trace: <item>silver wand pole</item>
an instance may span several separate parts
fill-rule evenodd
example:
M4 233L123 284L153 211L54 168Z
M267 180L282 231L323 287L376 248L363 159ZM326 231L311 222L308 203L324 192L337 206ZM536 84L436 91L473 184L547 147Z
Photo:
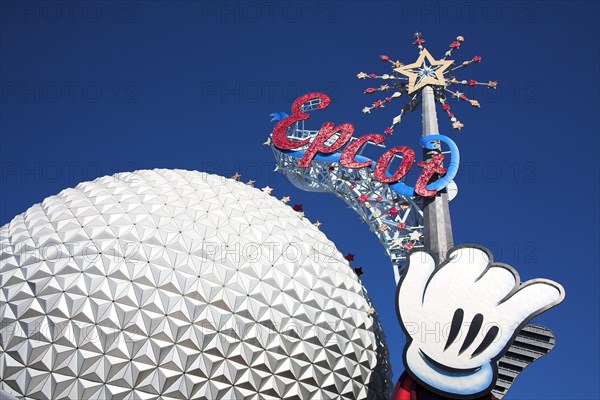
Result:
M448 195L445 189L438 192L434 197L424 198L423 210L424 218L424 242L425 250L432 254L435 260L438 264L444 261L448 250L453 247L453 238L451 221L448 200ZM422 115L423 137L439 134L433 88L429 86L422 88ZM434 154L441 152L441 148L438 144L437 149L431 150L424 149L424 158L427 162Z

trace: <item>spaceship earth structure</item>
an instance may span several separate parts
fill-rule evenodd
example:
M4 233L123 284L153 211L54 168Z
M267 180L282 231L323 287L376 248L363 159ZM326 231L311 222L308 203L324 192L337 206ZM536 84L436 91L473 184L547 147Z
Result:
M360 281L332 243L300 213L271 196L246 184L209 174L179 170L146 170L99 178L52 196L27 210L0 229L0 390L17 398L54 399L270 399L379 399L390 395L390 373L379 323Z

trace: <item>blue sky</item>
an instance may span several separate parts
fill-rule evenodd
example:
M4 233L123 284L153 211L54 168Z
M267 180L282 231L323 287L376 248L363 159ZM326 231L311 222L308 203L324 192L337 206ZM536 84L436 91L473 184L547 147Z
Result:
M388 338L395 378L402 372L401 353L403 342L394 307L394 285L391 265L377 239L342 202L330 195L301 192L272 171L275 162L269 148L261 145L272 128L269 113L288 110L295 97L315 89L329 94L334 102L313 121L353 122L357 135L382 131L396 113L388 108L365 116L359 111L372 100L361 92L370 83L356 79L357 72L389 72L389 67L377 58L382 53L409 63L418 57L412 42L413 33L420 30L433 57L441 57L457 34L466 38L455 58L461 61L480 54L484 61L461 72L460 78L500 81L497 91L476 90L473 96L482 104L480 110L457 104L453 109L466 126L461 133L452 132L446 118L440 114L440 131L457 141L463 162L457 178L460 194L451 204L455 243L476 242L490 246L498 260L515 266L524 280L543 276L563 283L567 293L565 303L534 320L550 327L558 337L555 350L525 371L508 395L513 399L597 399L599 395L599 259L598 255L599 87L598 2L403 1L399 2L163 2L159 1L55 3L3 1L0 5L0 225L37 202L77 183L120 171L159 167L194 169L230 176L237 170L260 186L274 186L273 196L291 195L293 203L302 203L309 219L323 221L322 229L342 251L357 254L353 266L363 266L362 278L380 314ZM416 148L420 130L420 114L408 114L388 143Z

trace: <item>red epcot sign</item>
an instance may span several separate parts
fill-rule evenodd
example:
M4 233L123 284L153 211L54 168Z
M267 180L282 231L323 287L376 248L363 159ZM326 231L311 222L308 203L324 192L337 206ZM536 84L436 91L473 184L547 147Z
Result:
M354 135L354 126L349 123L344 123L337 126L332 122L325 122L315 137L293 142L287 138L286 133L289 127L299 121L307 120L311 116L301 111L301 106L308 101L320 99L317 109L323 109L328 107L331 99L323 93L315 92L303 95L294 101L291 108L291 115L283 119L277 123L272 133L272 141L274 146L281 150L296 150L308 145L297 166L304 169L309 166L317 154L332 154L343 148ZM374 168L374 177L381 183L394 183L399 181L408 173L415 161L415 152L411 148L404 146L396 146L386 151L377 161ZM444 175L447 170L442 165L444 158L443 154L435 154L430 160L417 162L417 166L423 168L417 180L414 190L416 194L426 197L434 196L438 190L428 190L426 187L431 179L435 174ZM369 142L380 144L384 142L385 138L382 134L366 134L350 143L342 150L339 161L342 166L353 169L371 167L373 162L367 161L359 162L355 159L362 146ZM396 171L389 176L386 172L390 162L395 154L402 154L402 160ZM327 147L327 142L339 132L338 138Z

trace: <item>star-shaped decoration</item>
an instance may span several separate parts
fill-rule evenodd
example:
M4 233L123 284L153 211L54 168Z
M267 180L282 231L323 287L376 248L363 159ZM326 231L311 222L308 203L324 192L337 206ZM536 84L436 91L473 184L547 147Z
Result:
M410 240L417 241L420 239L421 235L420 231L414 230L409 235Z
M283 197L282 197L281 201L285 204L286 204L291 200L289 196L285 196Z
M262 144L269 146L270 146L272 142L271 137L268 137L266 141Z
M313 224L314 226L320 229L320 226L323 224L318 220L314 223Z
M387 215L388 213L393 219L399 212L400 211L393 206L387 211Z
M268 186L265 187L261 189L264 193L265 193L270 195L272 192L273 190L274 189Z
M239 181L239 180L241 176L242 175L238 172L236 172L231 178L237 181Z
M442 109L447 114L453 129L460 131L464 125L454 115L450 110L447 101L448 94L460 101L466 101L476 108L480 107L479 102L473 99L469 99L464 93L452 90L452 85L460 85L472 87L478 85L496 89L497 81L480 82L476 80L459 80L454 76L457 70L467 68L472 64L481 62L482 57L478 55L459 63L448 59L453 55L453 51L458 51L465 40L463 36L457 36L455 40L450 43L449 49L441 59L435 59L424 47L425 40L418 31L413 43L417 45L420 53L415 63L409 64L404 64L398 61L394 62L388 55L380 55L380 60L392 66L393 74L387 74L361 73L357 76L362 79L368 78L386 80L378 87L372 86L363 90L364 93L370 96L376 93L393 93L371 103L362 109L363 114L369 114L374 110L387 108L392 102L400 100L406 102L400 109L399 114L393 117L391 126L384 128L384 134L392 134L395 125L400 123L404 114L419 109L422 98L419 94L422 89L426 87L433 89L434 101L443 105Z
M363 72L359 72L357 75L357 78L360 79L364 79L368 76L367 74Z
M254 186L254 183L257 181L253 180L249 180L247 183L247 185L252 186Z
M403 239L399 237L397 237L393 239L393 243L392 243L394 247L401 247L403 244Z
M451 123L453 124L452 125L453 129L457 130L461 130L464 126L460 121L455 121Z
M356 267L355 269L354 267L354 272L355 272L357 276L361 276L364 273L362 267Z
M415 63L409 64L395 69L393 70L409 78L408 89L408 93L410 94L428 85L446 86L444 75L444 71L450 67L454 61L452 60L435 60L427 50L423 49Z
M413 43L414 44L421 45L427 41L423 38L422 38L420 33L416 33L418 34L415 34L415 39Z
M348 253L344 258L348 261L354 261L355 255L351 253Z

